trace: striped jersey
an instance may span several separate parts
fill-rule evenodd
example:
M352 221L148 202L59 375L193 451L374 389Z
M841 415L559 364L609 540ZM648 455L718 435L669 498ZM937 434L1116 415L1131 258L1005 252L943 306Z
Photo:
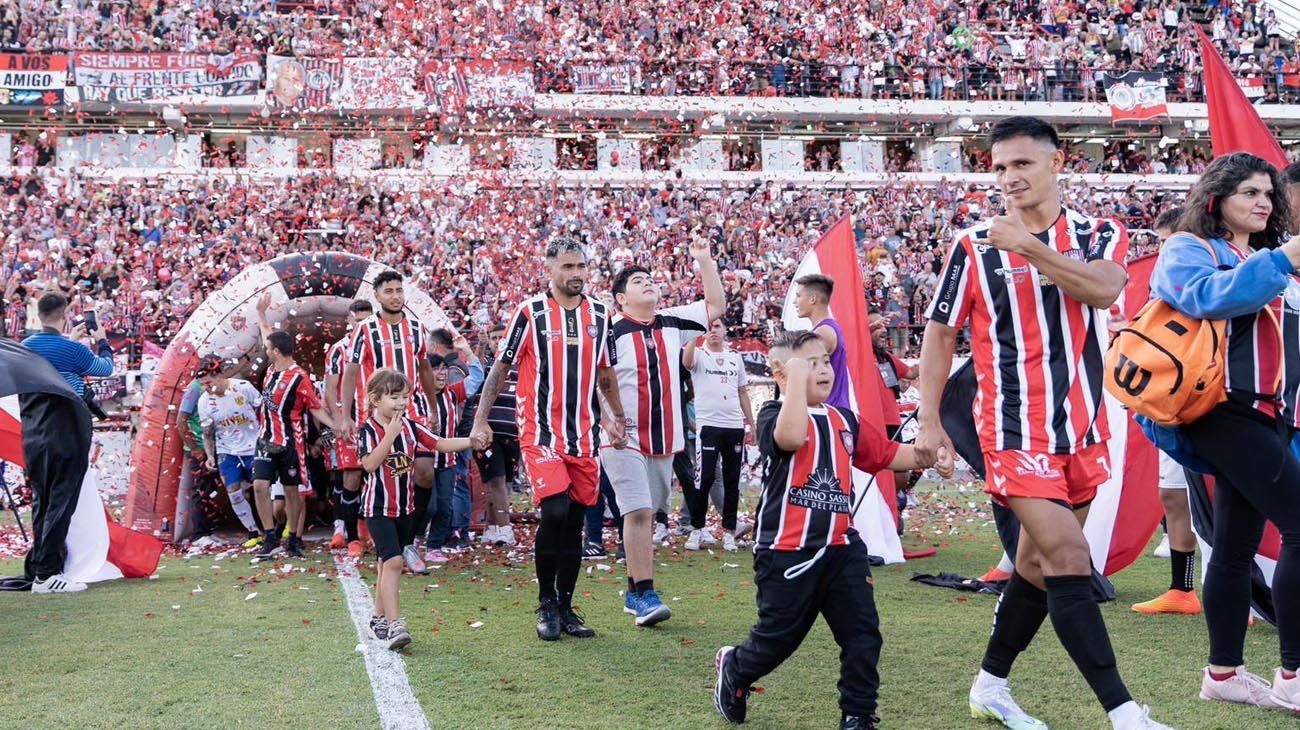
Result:
M259 411L261 426L261 439L276 446L301 445L305 437L304 412L321 406L317 392L308 373L296 364L282 371L269 369L265 375Z
M685 449L680 403L681 391L681 353L684 343L709 328L707 306L703 300L691 304L659 310L649 322L639 321L621 312L613 316L613 335L617 363L615 367L621 400L626 419L626 431L629 445L647 455L670 455Z
M563 308L549 292L521 302L514 313L498 359L506 365L518 364L518 384L516 394L516 421L521 445L545 446L574 457L590 457L595 455L598 444L597 430L600 414L597 398L597 370L616 363L609 309L602 303L584 295L575 309Z
M456 438L462 407L468 398L465 382L461 381L444 387L440 393L432 397L431 430L440 438ZM455 454L436 453L435 458L435 468L440 469L452 468L455 461Z
M1284 378L1282 385L1283 420L1292 425L1300 423L1300 415L1297 411L1297 401L1300 397L1300 277L1291 275L1286 289L1267 304L1281 328L1282 338L1279 342L1279 330L1273 319L1261 310L1228 319L1226 327L1225 391L1257 395L1274 394L1278 383L1279 366L1283 366ZM1251 407L1270 417L1277 417L1275 398L1252 398ZM1228 241L1224 243L1243 263L1249 254Z
M403 417L402 433L394 440L387 456L376 471L365 473L362 488L362 516L397 518L414 512L414 488L412 472L417 453L436 451L438 437L427 428L408 417ZM358 457L363 459L378 446L384 437L385 426L371 416L360 428L357 435Z
M930 320L959 329L970 319L972 357L979 385L974 406L981 447L985 451L1014 450L1067 455L1109 438L1102 393L1102 369L1108 334L1103 312L1073 298L1020 255L1001 251L988 244L988 221L960 233L949 252L927 315ZM1124 267L1129 243L1127 231L1115 221L1090 218L1064 208L1055 223L1037 238L1063 255L1077 261L1111 261Z
M757 416L757 441L763 460L763 489L758 510L755 548L788 551L848 545L852 534L853 468L872 473L882 470L892 462L900 446L870 424L860 424L851 411L832 406L808 407L807 442L795 452L784 451L776 444L774 434L782 402L775 399L765 404Z
M518 427L516 423L516 394L518 382L518 367L516 365L509 368L503 382L500 393L494 403L490 404L480 402L480 407L489 407L487 421L494 434L518 439ZM491 365L487 368L490 372Z
M429 405L421 386L420 375L421 365L427 361L427 336L422 326L404 314L398 323L389 323L377 314L357 325L352 336L349 362L359 365L354 402L365 403L366 384L372 374L380 368L390 368L405 375L411 383L412 391L407 415L426 423L430 415Z
M350 360L351 344L351 336L347 336L329 346L326 352L325 371L326 376L336 376L337 382L335 392L325 393L325 398L330 400L334 406L339 406L343 401L343 375ZM354 402L351 416L354 423L360 422L359 412L364 402L364 392L359 389ZM360 381L360 372L357 379Z

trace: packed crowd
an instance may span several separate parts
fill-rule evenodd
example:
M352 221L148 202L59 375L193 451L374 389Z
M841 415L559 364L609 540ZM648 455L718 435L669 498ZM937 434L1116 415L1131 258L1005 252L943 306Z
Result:
M106 181L68 177L10 178L0 198L0 225L7 234L0 248L0 265L8 285L5 332L13 337L35 327L34 300L53 283L71 294L73 313L94 307L107 330L134 342L145 336L165 344L202 300L249 265L292 251L347 250L396 267L467 327L502 320L522 295L537 288L537 269L518 263L539 258L541 243L564 231L582 239L593 253L593 286L606 291L613 272L628 262L651 262L670 302L698 297L683 239L683 222L699 220L711 230L728 293L730 327L760 330L781 307L798 260L839 215L853 214L871 298L880 310L894 312L894 326L918 327L944 251L956 232L1000 209L1000 200L975 187L946 182L930 188L903 184L872 190L797 189L769 184L745 188L647 187L561 188L557 187L396 189L321 175L300 178L295 186L214 176L199 180ZM1101 191L1079 186L1064 190L1070 205L1093 214L1117 217L1136 230L1148 227L1169 196L1154 191Z
M205 53L266 52L289 55L401 55L526 60L535 63L541 91L568 91L574 65L626 63L632 65L634 90L648 94L816 95L873 98L1097 100L1102 71L1149 70L1166 72L1171 97L1186 100L1200 95L1199 50L1187 24L1200 21L1243 76L1254 73L1266 81L1262 101L1279 101L1300 94L1300 62L1272 10L1254 2L1229 4L1157 0L1081 0L1051 4L1022 0L926 0L922 9L901 0L818 1L794 5L765 0L637 0L620 3L527 3L516 0L417 3L370 0L227 0L213 4L160 0L138 3L81 0L6 0L0 4L0 48L9 51L183 51Z

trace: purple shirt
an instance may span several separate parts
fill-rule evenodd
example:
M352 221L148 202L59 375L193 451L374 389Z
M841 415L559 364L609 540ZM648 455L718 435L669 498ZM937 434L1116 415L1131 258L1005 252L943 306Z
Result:
M826 318L814 326L814 331L824 325L833 330L836 335L837 341L836 348L830 355L830 363L834 373L834 380L830 395L826 400L827 404L848 410L852 410L849 400L849 374L847 368L847 358L844 335L838 323L833 318Z

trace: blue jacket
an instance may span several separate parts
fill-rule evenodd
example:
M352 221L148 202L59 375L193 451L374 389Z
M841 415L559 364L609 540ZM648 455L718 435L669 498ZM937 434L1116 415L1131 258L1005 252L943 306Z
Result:
M1222 266L1232 267L1227 270L1219 270L1209 251L1194 237L1185 233L1174 234L1163 246L1151 277L1150 288L1152 298L1159 298L1186 315L1204 319L1229 319L1257 312L1286 289L1294 269L1286 255L1277 249L1258 251L1239 263L1236 254L1222 238L1209 240Z

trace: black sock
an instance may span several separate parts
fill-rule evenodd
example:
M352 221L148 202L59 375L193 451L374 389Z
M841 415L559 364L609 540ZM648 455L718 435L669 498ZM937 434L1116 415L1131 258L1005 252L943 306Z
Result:
M649 590L653 590L654 586L652 578L647 580L643 580L635 582L635 590L639 595L644 593Z
M1012 575L1004 589L995 609L994 625L981 666L983 670L997 677L1004 678L1008 677L1015 659L1028 648L1048 614L1047 593L1036 587L1017 572L1013 571Z
M627 587L628 593L634 594L638 593L634 579L629 575L627 578Z
M358 517L361 497L359 491L342 490L341 501L341 511L348 542L359 540L358 529Z
M1194 551L1185 552L1171 549L1171 589L1187 592L1194 590Z
M1091 576L1053 576L1045 578L1049 614L1059 639L1107 712L1131 701L1131 697L1117 670L1115 655L1100 610L1092 596Z
M264 538L266 542L274 542L278 540L278 531L275 527L265 530L265 538Z
M542 500L539 511L540 515L535 541L535 566L539 584L539 600L544 603L557 599L557 578L561 548L564 538L565 523L571 501L566 493Z
M585 506L576 502L571 502L563 527L558 552L556 586L561 609L571 609L573 595L581 568L583 535L585 523Z

